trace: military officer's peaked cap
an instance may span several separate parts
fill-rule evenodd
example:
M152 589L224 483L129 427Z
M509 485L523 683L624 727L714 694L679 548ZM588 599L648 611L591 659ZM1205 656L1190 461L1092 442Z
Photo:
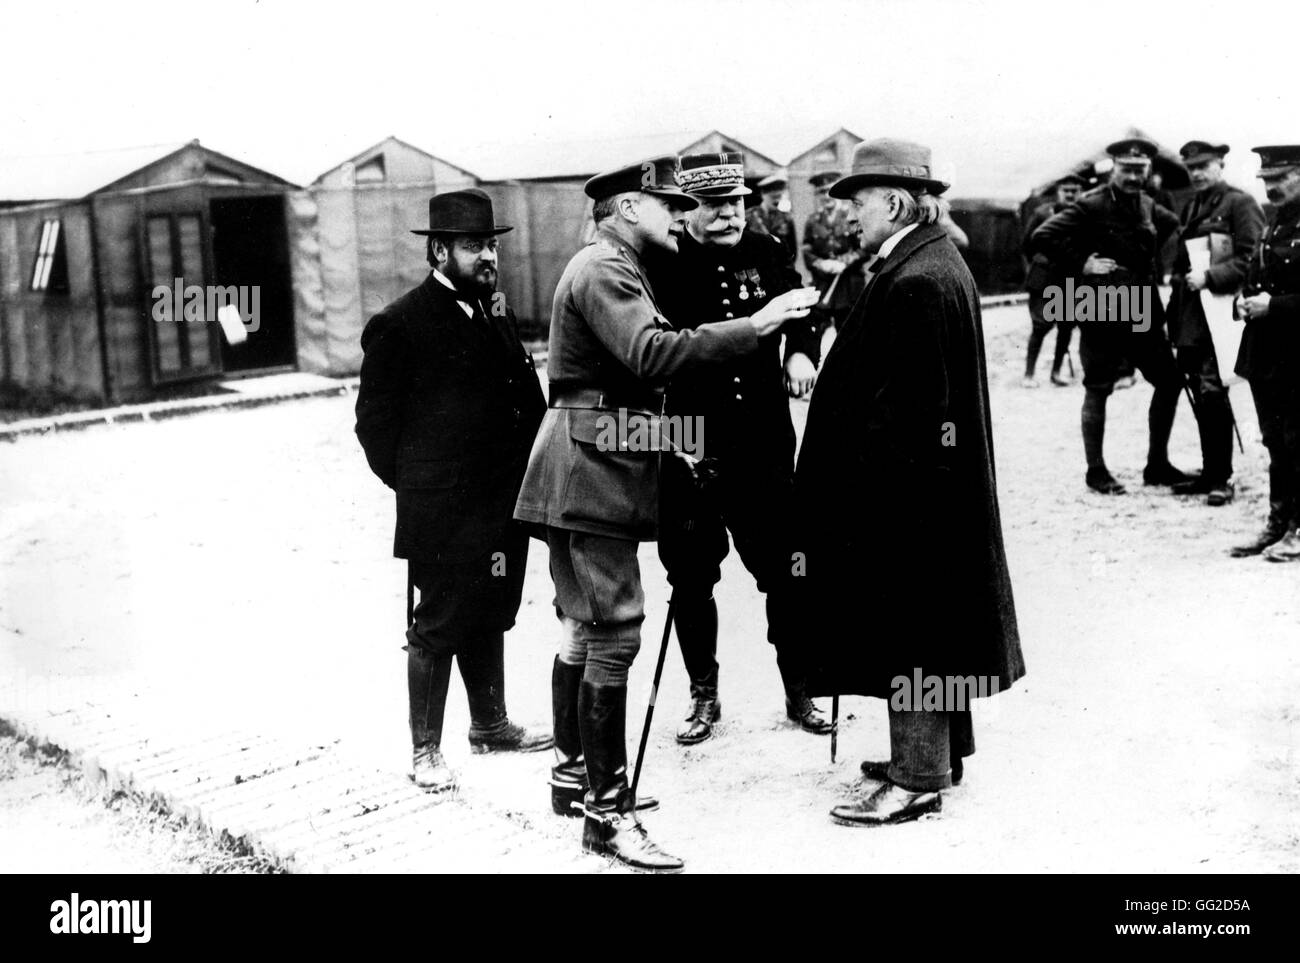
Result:
M1192 140L1183 145L1179 150L1180 157L1184 165L1193 165L1205 163L1214 160L1221 160L1229 151L1229 146L1225 144L1219 145L1214 145L1206 141Z
M689 210L698 206L698 201L682 191L678 179L678 159L674 156L661 156L596 175L586 182L584 190L588 196L597 201L622 193L633 192L649 193L667 200L680 209Z
M773 174L762 179L757 185L758 190L765 193L769 191L785 188L788 184L788 178L778 174Z
M1058 187L1070 185L1075 185L1081 187L1087 187L1087 181L1081 176L1073 172L1062 177L1056 181L1054 186Z
M1259 154L1261 159L1261 168L1257 176L1263 178L1278 176L1300 167L1300 145L1277 145L1256 147L1251 150Z
M830 184L840 179L841 175L840 171L830 170L815 173L810 177L809 182L813 187L822 187Z
M1157 155L1158 151L1156 144L1144 138L1127 138L1115 142L1107 146L1107 153L1118 162L1144 160L1151 160Z
M679 182L683 190L698 198L728 198L748 195L752 193L744 184L744 154L737 152L723 152L686 155L681 158Z

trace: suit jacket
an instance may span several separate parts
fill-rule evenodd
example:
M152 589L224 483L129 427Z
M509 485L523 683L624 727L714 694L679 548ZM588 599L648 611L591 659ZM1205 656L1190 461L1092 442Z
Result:
M923 225L910 232L878 267L874 278L846 320L824 364L811 404L795 478L806 573L795 581L808 593L803 611L822 621L805 634L811 696L847 692L888 698L894 677L922 674L995 676L1004 689L1024 674L1012 588L1002 540L978 293L968 268L940 225Z
M792 472L795 437L785 383L781 341L785 338L784 358L802 352L815 364L820 360L820 340L815 320L811 317L787 322L780 331L760 339L757 350L725 363L700 366L673 377L665 399L668 413L703 417L705 427L704 443L707 456L736 455L747 459L773 462ZM745 229L736 245L728 248L702 245L688 234L680 240L678 254L658 253L645 259L658 300L670 321L683 331L754 314L774 298L804 284L787 249L775 237Z
M1190 291L1183 282L1191 266L1184 241L1213 234L1221 234L1232 238L1233 257L1209 267L1206 278L1208 291L1218 294L1234 294L1244 281L1250 258L1264 231L1264 216L1259 204L1247 192L1221 182L1195 195L1184 209L1177 253L1174 260L1170 309L1168 313L1171 343L1179 347L1210 344L1210 339L1199 292ZM1234 359L1222 359L1225 364Z
M638 541L657 538L659 452L612 449L602 440L621 409L662 413L664 389L670 377L695 365L740 357L757 349L758 339L747 317L676 331L661 311L639 255L607 226L600 226L595 239L572 258L558 283L553 303L548 364L551 402L533 447L515 509L515 518L538 525Z
M356 408L356 432L373 472L396 493L395 556L425 560L466 558L505 545L512 523L512 512L530 447L546 405L531 359L520 343L513 313L494 309L467 317L455 295L431 274L425 281L371 318L362 334L363 359Z

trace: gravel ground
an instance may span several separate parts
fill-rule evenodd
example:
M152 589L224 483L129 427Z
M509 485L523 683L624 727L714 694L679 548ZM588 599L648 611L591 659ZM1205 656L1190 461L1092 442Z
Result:
M712 741L684 750L672 740L688 696L679 654L670 652L642 785L664 801L646 823L665 847L687 858L689 871L1296 871L1300 836L1295 692L1300 684L1300 567L1228 558L1225 549L1263 519L1265 461L1247 391L1232 392L1247 451L1238 457L1238 500L1220 510L1141 486L1149 389L1144 383L1111 398L1107 459L1132 494L1110 499L1086 491L1078 422L1082 388L1018 387L1028 315L1022 305L985 313L1003 519L1029 676L1011 691L974 707L978 752L939 816L889 830L863 831L834 826L826 812L853 784L859 760L888 751L882 702L845 698L839 761L830 765L827 739L804 734L785 722L774 658L765 642L761 598L733 556L720 587L723 721ZM58 702L79 685L126 700L174 730L225 716L265 730L341 740L345 751L398 773L409 765L401 627L404 571L390 556L392 496L370 475L352 433L351 398L326 399L25 439L0 449L0 663L13 681L5 695L29 707ZM463 694L454 681L444 748L463 779L462 798L577 846L578 826L549 814L545 756L470 756ZM509 705L518 721L547 725L555 632L545 548L534 542L520 621L507 640ZM668 596L653 544L641 551L648 610L645 640L632 677L629 736L634 751ZM1175 431L1173 461L1189 469L1199 464L1194 425L1184 402ZM920 586L918 605L941 587ZM807 405L792 405L801 426Z
M33 749L27 742L0 736L0 873L137 874L217 873L272 873L276 869L264 860L221 845L204 831L149 807L123 793L108 791L103 784L88 780L79 770L67 766L61 755Z

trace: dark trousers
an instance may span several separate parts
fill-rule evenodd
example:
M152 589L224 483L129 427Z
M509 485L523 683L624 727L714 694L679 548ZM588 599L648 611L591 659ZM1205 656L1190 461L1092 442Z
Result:
M1300 524L1300 375L1288 378L1268 379L1255 378L1249 381L1264 444L1269 453L1270 502L1284 505L1291 525Z
M1121 324L1109 322L1092 322L1080 326L1080 356L1084 371L1085 396L1081 417L1083 439L1088 468L1105 468L1103 452L1106 400L1114 389L1115 381L1136 366L1154 389L1148 415L1149 429L1148 466L1161 466L1168 462L1168 445L1183 381L1159 318L1146 333L1134 333Z
M902 788L917 792L951 788L952 761L972 755L975 749L970 709L948 712L894 709L891 705L888 711L891 749L891 758L888 773L890 780Z
M1042 291L1030 291L1029 296L1029 308L1032 324L1026 360L1026 376L1033 376L1042 344L1053 326L1053 322L1045 320L1043 310L1045 299ZM1057 375L1068 352L1074 329L1077 325L1073 322L1063 320L1056 324L1057 332L1055 341L1053 362L1051 370L1053 375Z
M792 538L789 526L792 515L793 482L791 469L778 461L766 463L725 457L718 460L716 477L707 490L699 491L678 459L666 459L661 476L659 553L675 595L677 635L694 695L716 695L718 679L717 647L717 616L712 590L721 577L720 565L730 551L728 532L746 569L755 577L758 589L766 595L767 639L776 649L778 667L788 692L802 685L803 673L797 651L797 613L795 609Z
M425 743L439 744L447 694L451 662L455 660L465 687L473 731L490 731L505 725L504 632L513 626L521 598L529 541L522 528L512 531L504 544L464 560L434 559L410 560L409 573L418 597L407 633L412 713L412 736L417 748Z
M1214 483L1225 482L1232 476L1232 445L1233 417L1229 403L1228 390L1222 381L1213 348L1207 345L1193 345L1177 348L1177 362L1196 401L1195 411L1200 439L1203 465L1202 473L1205 480Z

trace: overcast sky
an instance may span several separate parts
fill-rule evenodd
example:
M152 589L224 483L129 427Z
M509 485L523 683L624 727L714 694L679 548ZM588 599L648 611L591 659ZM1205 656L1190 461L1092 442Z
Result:
M996 0L980 3L939 0L688 0L645 0L624 4L585 2L300 3L287 1L43 3L7 4L0 104L0 155L37 154L200 139L204 144L301 183L391 133L472 169L471 158L508 152L511 144L543 137L562 152L565 139L718 128L784 160L842 125L864 136L901 135L931 143L944 173L960 185L963 170L1048 152L1084 131L1102 136L1134 123L1174 148L1193 136L1231 142L1229 174L1244 185L1259 166L1249 146L1300 140L1300 84L1295 81L1300 40L1300 3L1100 0L1074 4Z

